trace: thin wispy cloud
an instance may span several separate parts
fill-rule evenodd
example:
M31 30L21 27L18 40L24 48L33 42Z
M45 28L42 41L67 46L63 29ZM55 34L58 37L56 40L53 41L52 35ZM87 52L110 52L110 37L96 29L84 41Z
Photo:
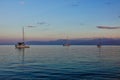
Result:
M120 27L116 27L104 26L97 26L97 28L102 29L120 29Z
M46 28L42 27L41 27L40 31L48 31L50 29L48 28L44 27ZM31 26L25 26L29 28L35 28L40 26L33 26L29 25Z
M86 24L84 23L80 23L81 26L84 26Z
M19 4L24 5L25 3L25 1L20 1Z
M41 22L37 22L38 25L46 25L44 26L48 25L47 26L51 24L46 23L48 22L43 21Z
M81 0L70 0L72 1L68 0L64 0L67 1L70 6L75 7L81 6L80 5L81 1L80 3Z
M77 7L80 5L75 3L74 4L70 4L72 5L70 6Z
M113 3L109 2L105 2L106 5L111 5Z
M42 25L46 24L46 22L39 22L36 24Z
M28 26L26 27L33 28L37 26L35 26Z

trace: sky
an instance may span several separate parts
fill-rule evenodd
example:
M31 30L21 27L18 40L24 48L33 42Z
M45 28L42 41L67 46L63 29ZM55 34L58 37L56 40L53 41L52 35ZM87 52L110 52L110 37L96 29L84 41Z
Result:
M91 38L120 38L120 29L100 29L95 26L102 26L119 27L120 25L120 0L0 0L0 41L18 41L22 40L22 29L24 26L25 30L25 40L29 41L32 40L49 40L64 39L67 37L69 37L69 39ZM35 26L33 27L27 27L29 26Z

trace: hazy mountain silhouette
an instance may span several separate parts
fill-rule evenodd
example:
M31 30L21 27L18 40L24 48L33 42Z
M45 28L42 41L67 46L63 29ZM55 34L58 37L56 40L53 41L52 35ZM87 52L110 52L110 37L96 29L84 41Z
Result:
M69 40L68 43L72 45L95 45L99 43L99 39L75 39L73 40ZM58 39L60 40L46 41L28 41L27 44L32 45L61 45L65 43L67 41L64 39ZM120 45L120 39L104 38L102 39L101 40L102 45Z
M72 39L68 41L69 44L74 45L97 45L99 43L99 39L91 39L87 38L89 39ZM57 39L59 40L45 41L27 41L26 44L31 45L62 45L67 41L64 39ZM120 39L104 38L102 38L101 41L102 45L120 45ZM13 44L17 43L17 41L15 42L12 41L8 42L10 41L4 42L0 41L0 45L15 45Z

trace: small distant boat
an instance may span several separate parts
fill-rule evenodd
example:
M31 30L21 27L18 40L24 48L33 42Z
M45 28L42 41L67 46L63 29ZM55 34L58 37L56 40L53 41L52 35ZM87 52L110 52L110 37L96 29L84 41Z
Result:
M68 37L63 45L64 46L70 46L70 44L68 42Z
M17 48L31 48L27 45L25 45L24 34L24 26L22 30L23 34L23 41L22 42L18 42L15 46Z
M63 44L63 46L70 46L70 44Z
M14 46L17 48L30 48L30 47L24 44L24 42L19 42Z
M96 45L98 46L96 47L101 48L101 45L99 44Z

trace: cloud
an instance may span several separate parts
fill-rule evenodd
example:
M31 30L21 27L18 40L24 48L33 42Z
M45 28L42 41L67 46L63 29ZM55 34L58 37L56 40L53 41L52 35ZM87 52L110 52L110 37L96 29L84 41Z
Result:
M46 22L39 22L36 24L42 25L46 24Z
M84 23L80 23L81 26L86 25Z
M102 29L120 29L120 27L115 27L103 26L97 26L97 28Z
M37 26L26 26L30 28L36 27Z
M18 2L22 5L24 5L26 3L23 1Z
M80 6L81 1L79 0L64 0L67 1L68 5L73 7L77 7Z
M38 25L51 25L47 23L48 22L41 21L43 22L37 22Z
M113 3L109 2L104 3L107 5L111 5Z
M77 7L80 5L78 4L73 4L70 6Z

